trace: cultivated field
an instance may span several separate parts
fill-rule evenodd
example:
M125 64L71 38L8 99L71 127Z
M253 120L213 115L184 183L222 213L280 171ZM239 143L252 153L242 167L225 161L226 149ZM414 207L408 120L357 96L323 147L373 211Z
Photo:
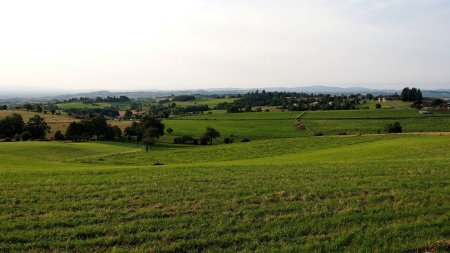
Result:
M101 251L114 249L118 251L274 251L424 251L428 250L445 251L448 247L449 216L450 136L400 136L390 135L373 137L313 137L270 140L200 147L159 144L147 155L140 146L116 143L81 143L33 142L1 143L0 196L0 251ZM167 164L155 167L155 162Z

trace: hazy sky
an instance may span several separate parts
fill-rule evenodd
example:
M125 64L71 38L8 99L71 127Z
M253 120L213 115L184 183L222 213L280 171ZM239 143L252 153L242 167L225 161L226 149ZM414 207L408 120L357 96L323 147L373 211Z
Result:
M450 0L319 0L210 0L148 1L75 1L15 0L0 2L0 86L56 87L64 89L172 89L189 88L301 86L314 85L361 86L384 88L399 88L405 84L414 84L422 88L450 88Z

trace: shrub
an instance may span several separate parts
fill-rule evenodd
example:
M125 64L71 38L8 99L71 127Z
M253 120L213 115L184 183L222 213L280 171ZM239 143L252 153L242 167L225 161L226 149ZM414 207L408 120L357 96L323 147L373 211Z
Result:
M395 122L394 124L387 124L385 127L386 132L391 133L402 133L402 128L399 122Z
M338 133L338 135L347 135L347 133L345 132L342 132Z
M21 139L19 134L15 134L14 139L16 141L20 141Z
M54 137L55 140L64 140L64 136L60 130L59 130L55 132Z
M321 132L318 132L314 133L314 136L321 136L325 135Z
M244 138L240 141L243 142L250 142L250 139L246 138Z
M13 140L9 137L7 137L2 141L6 142L10 142Z
M173 129L171 128L169 128L165 131L169 134L173 133Z
M225 139L224 137L224 142L225 144L229 144L233 143L233 139L230 137L226 137Z
M30 133L27 131L23 132L21 135L21 139L24 141L30 140L32 137L31 133Z
M207 145L210 139L208 136L204 135L203 134L200 138L200 140L199 140L201 145Z
M380 103L377 103L376 105L376 109L381 109L382 107Z
M182 135L184 136L174 138L173 143L176 144L186 144L197 145L198 143L198 139L191 137L193 136L186 135Z

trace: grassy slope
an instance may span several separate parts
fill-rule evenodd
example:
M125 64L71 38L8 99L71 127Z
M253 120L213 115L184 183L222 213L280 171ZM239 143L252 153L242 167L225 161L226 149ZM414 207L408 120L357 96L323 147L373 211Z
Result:
M230 145L201 147L161 146L145 155L140 147L128 144L106 143L1 143L0 156L2 163L0 167L0 251L17 250L48 250L87 251L107 249L173 251L199 250L220 251L267 251L271 250L300 251L423 251L427 249L447 249L450 230L448 216L450 136L384 136L380 137L351 137L343 138L323 137L251 142ZM170 166L151 166L152 161L164 159ZM134 162L128 165L128 155Z

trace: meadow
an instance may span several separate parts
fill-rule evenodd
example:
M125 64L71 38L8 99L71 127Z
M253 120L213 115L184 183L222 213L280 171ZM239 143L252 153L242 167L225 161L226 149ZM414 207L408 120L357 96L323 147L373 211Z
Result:
M220 103L232 103L237 98L216 98L200 96L195 96L195 100L187 101L170 101L165 103L165 105L169 105L173 103L174 103L179 106L186 107L184 106L201 105L207 105L211 108L213 108Z
M397 252L424 251L446 252L449 246L449 210L450 136L387 135L355 137L306 137L268 140L201 147L159 144L146 154L139 145L124 143L93 143L30 142L0 143L0 190L0 251L116 251L120 252L165 251L304 251L393 251ZM167 165L154 166L154 161L163 161Z

